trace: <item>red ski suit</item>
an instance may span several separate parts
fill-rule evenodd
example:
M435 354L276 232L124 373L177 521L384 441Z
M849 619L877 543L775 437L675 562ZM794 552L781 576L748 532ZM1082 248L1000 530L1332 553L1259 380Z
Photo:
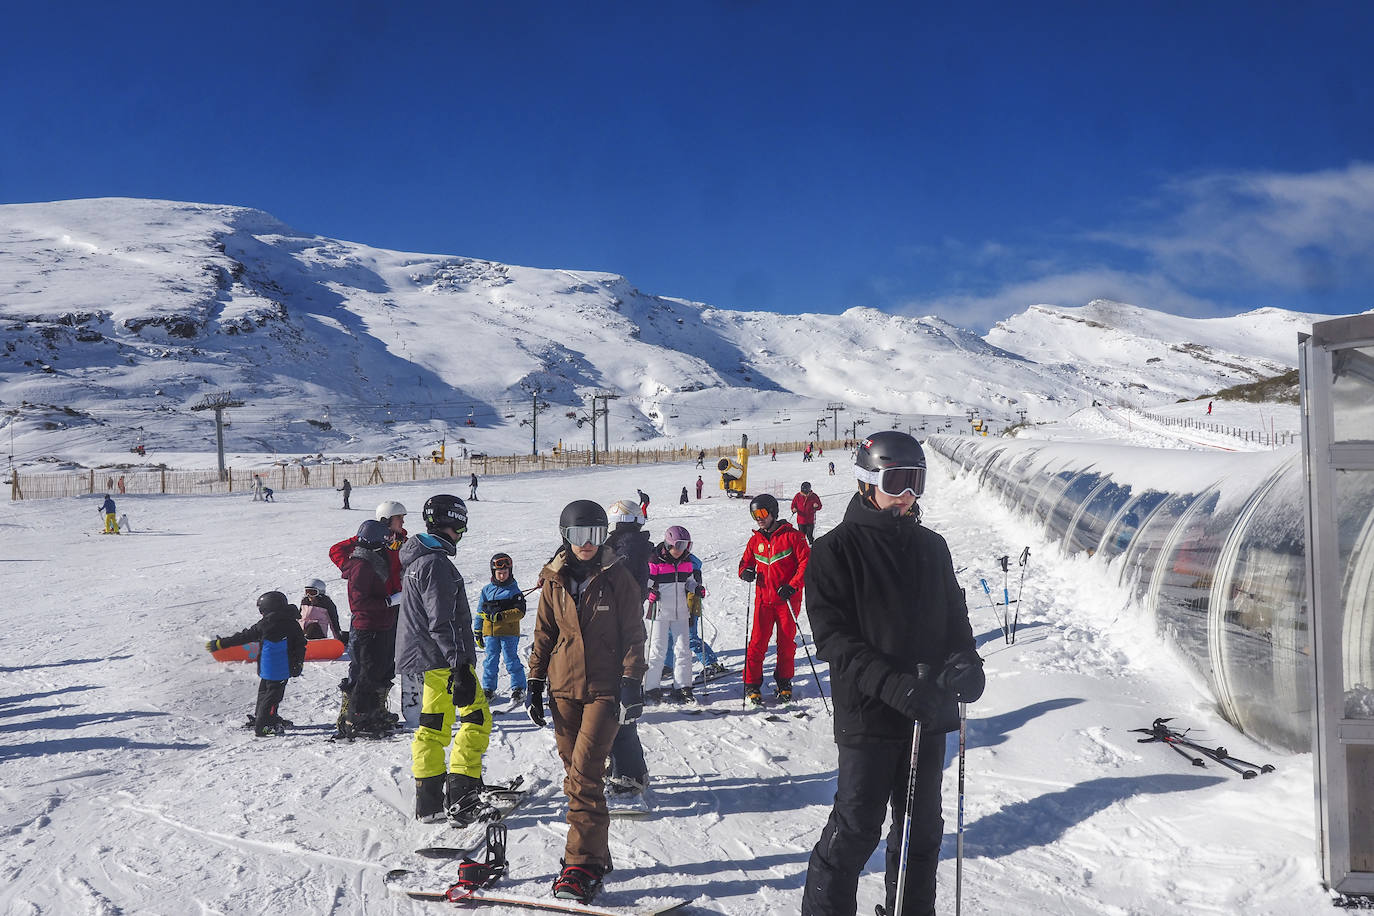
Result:
M777 644L774 677L789 682L793 676L798 618L803 600L802 587L810 549L804 536L785 520L780 520L770 532L754 531L747 545L739 565L739 573L751 568L756 572L754 618L746 653L743 679L745 684L761 684L763 663L769 644L776 630ZM791 598L785 601L778 595L777 588L785 584L796 589Z

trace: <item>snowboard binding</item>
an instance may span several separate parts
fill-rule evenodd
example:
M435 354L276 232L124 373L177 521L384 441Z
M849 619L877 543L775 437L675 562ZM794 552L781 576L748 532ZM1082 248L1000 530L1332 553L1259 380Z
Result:
M485 859L481 861L466 857L460 863L458 881L447 889L447 897L452 902L458 902L475 890L492 886L507 873L508 864L506 856L507 840L507 827L500 822L487 825Z

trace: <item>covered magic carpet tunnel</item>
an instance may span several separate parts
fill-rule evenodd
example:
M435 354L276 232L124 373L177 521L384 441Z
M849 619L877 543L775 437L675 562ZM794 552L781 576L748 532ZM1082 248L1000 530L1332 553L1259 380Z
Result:
M1261 453L1229 454L1094 444L939 436L929 438L927 447L950 462L955 475L974 477L979 489L1043 530L1066 557L1083 557L1106 565L1153 620L1157 630L1203 675L1222 714L1245 733L1271 746L1299 752L1311 750L1314 679L1305 549L1304 483L1302 453L1296 447ZM1351 545L1341 590L1362 613L1346 617L1346 715L1369 715L1374 703L1374 529L1374 492L1344 501L1339 522L1340 537Z

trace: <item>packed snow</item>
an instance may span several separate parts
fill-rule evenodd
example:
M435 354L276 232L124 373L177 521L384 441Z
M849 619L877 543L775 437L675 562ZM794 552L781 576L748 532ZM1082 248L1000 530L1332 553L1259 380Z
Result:
M411 531L434 484L355 488L349 513L331 491L292 491L265 505L242 496L119 498L133 532L103 537L97 497L16 503L6 513L4 639L0 643L0 911L13 914L424 913L442 905L389 896L382 875L407 864L430 869L441 890L454 870L410 854L445 830L413 823L409 740L329 742L345 662L312 662L288 688L282 712L297 728L282 738L257 739L239 725L251 708L257 681L252 665L216 663L202 643L252 623L257 594L279 588L298 601L305 579L324 578L338 600L344 589L325 553L388 498L407 504ZM968 721L963 909L969 914L1049 913L1084 916L1186 913L1310 914L1330 906L1317 870L1311 758L1262 748L1221 721L1193 675L1153 633L1109 574L1089 560L1068 560L933 456L924 522L949 538L990 682ZM799 652L797 689L810 719L770 722L743 708L738 677L712 683L703 697L715 715L689 715L675 706L649 706L640 728L651 771L651 818L613 821L606 904L667 895L689 898L688 913L773 914L797 912L808 854L830 810L836 764L829 719L817 690L830 693L825 665L817 660L820 684ZM707 571L706 637L734 671L742 665L747 587L734 573L751 524L743 503L723 498L709 470L704 500L678 506L677 493L703 473L688 463L541 473L484 480L456 560L475 599L492 552L509 552L525 588L557 544L556 518L565 501L587 496L605 504L643 489L653 497L648 528L657 537L672 523L688 527ZM517 713L497 718L485 777L545 780L544 790L510 817L510 890L546 896L565 839L562 773L551 737ZM848 455L830 453L808 465L793 453L751 461L749 490L789 498L806 478L825 501L817 532L836 524L853 487ZM1162 745L1136 743L1158 715L1245 759L1275 764L1276 771L1248 781L1218 766L1194 767ZM1014 566L1008 588L1020 600L1019 634L1010 646L977 581L1003 584L995 558L1030 547L1024 586ZM939 880L939 913L954 911L957 743L951 735L945 773L945 842ZM859 913L882 901L880 845L860 885Z

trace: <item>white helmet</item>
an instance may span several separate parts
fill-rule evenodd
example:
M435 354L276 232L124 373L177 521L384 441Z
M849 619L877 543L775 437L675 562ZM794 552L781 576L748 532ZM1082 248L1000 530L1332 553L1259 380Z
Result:
M389 500L379 504L376 509L376 520L384 522L394 516L404 516L408 513L403 504L397 501Z
M612 524L623 522L633 523L641 526L647 519L641 512L639 503L632 499L623 499L615 502L606 507L608 521Z
M321 594L326 594L326 587L324 581L317 579L308 579L303 587L316 589Z

